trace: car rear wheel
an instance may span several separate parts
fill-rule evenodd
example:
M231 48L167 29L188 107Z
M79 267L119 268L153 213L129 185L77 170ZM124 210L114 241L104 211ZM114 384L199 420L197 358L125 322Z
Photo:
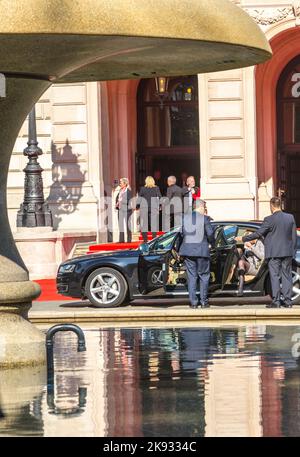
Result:
M292 271L293 288L292 291L292 299L293 305L299 305L300 303L300 268L297 268ZM268 296L269 294L272 299L272 292L270 279L269 276L266 283L265 292Z
M293 284L292 299L293 305L297 305L300 304L300 270L298 267L297 270L293 270L292 272L293 280Z
M127 292L128 287L125 279L121 273L111 268L102 267L96 270L92 273L90 275L87 279L85 287L85 293L90 302L95 306L101 308L116 307L120 305L124 302Z

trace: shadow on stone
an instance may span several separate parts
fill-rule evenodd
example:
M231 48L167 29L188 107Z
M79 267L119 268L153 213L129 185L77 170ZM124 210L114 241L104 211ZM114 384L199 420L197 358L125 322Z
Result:
M62 220L62 215L69 215L77 211L77 207L83 195L82 190L82 186L85 181L86 171L82 172L78 160L78 155L74 153L68 139L66 139L65 145L59 149L53 141L51 145L52 167L52 178L53 184L51 185L49 195L46 201L50 205L53 217L53 226L54 230L58 229Z

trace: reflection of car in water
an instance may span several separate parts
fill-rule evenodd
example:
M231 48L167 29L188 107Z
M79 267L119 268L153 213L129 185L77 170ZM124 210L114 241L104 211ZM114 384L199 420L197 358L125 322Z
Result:
M138 249L132 250L101 253L79 257L65 262L60 265L57 276L57 289L60 294L77 298L88 298L92 304L98 307L113 307L137 298L171 298L188 297L186 272L183 259L179 257L178 252L181 241L181 233L175 229L147 243L142 244ZM236 236L243 236L245 232L254 231L260 226L262 222L217 222L212 222L215 232L215 245L211 250L211 273L209 295L215 297L237 297L238 279L235 273L237 261ZM245 276L244 297L263 296L270 293L270 285L267 262L263 261L256 276ZM298 249L296 257L293 263L293 299L294 305L300 303L300 233L297 240Z

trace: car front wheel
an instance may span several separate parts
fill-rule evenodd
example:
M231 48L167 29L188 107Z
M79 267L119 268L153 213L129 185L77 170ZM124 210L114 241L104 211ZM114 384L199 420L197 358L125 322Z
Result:
M102 267L92 272L87 279L85 287L85 293L90 302L95 306L101 308L116 307L120 305L124 302L127 292L128 287L125 279L122 274L112 268Z

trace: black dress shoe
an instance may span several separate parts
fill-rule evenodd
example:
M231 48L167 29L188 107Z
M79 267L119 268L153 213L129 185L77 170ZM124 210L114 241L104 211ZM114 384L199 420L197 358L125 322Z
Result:
M208 308L211 306L207 303L202 304L200 305L202 309L203 308Z
M278 304L271 302L271 303L266 305L266 308L280 308L280 304Z
M190 304L189 307L192 309L197 309L198 307L198 305L194 305Z
M292 303L288 304L287 304L283 302L282 302L280 306L286 308L292 308L293 306L293 304Z

